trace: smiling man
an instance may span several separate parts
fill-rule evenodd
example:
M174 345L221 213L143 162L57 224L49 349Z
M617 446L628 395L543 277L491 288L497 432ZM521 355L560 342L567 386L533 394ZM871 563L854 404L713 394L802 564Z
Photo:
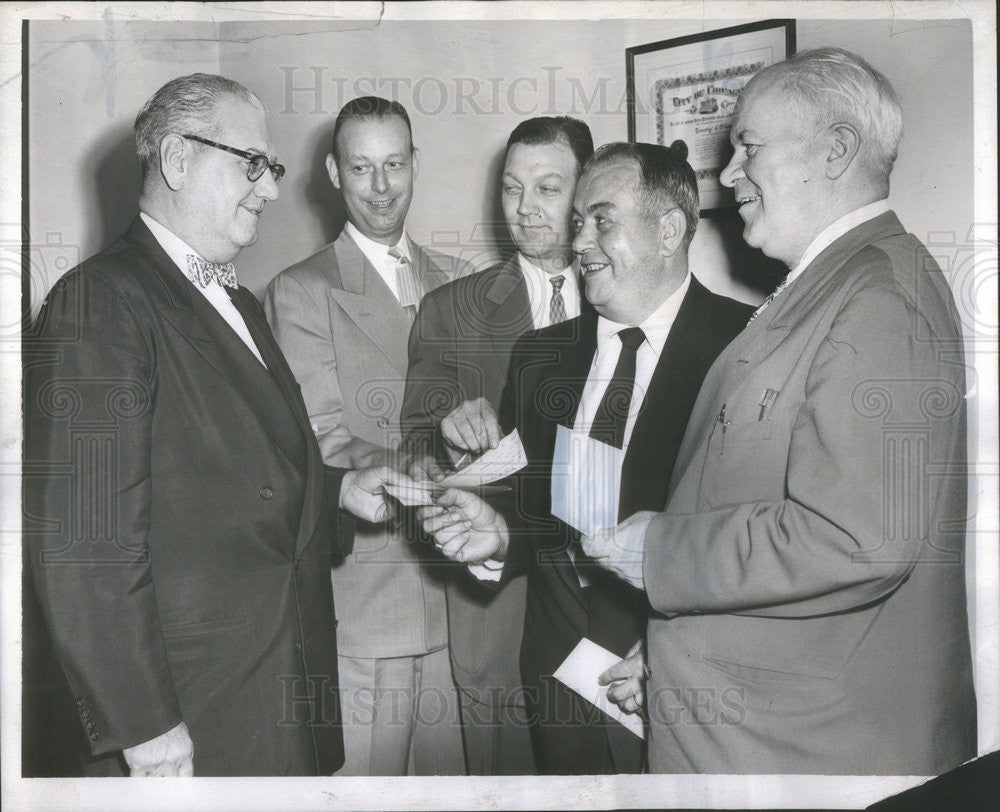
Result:
M508 136L500 185L501 205L508 230L517 250L509 260L439 288L427 295L410 339L410 362L402 414L403 432L415 448L431 456L416 460L415 468L432 470L450 454L481 453L499 440L500 430L496 415L513 344L525 332L580 315L581 305L580 283L572 260L570 219L577 178L594 147L587 124L569 117L536 117L520 122ZM465 572L457 571L447 580L450 642L454 673L463 701L464 742L471 774L529 774L535 771L518 664L525 608L526 580L522 574L494 592L483 588Z
M653 772L883 774L932 775L952 768L976 754L976 716L965 597L966 461L963 338L948 282L918 238L906 232L885 200L902 130L902 110L888 81L861 58L838 48L803 52L754 76L739 97L732 133L734 154L721 179L735 190L747 242L789 265L790 274L708 372L683 441L665 513L634 515L614 530L584 540L584 550L646 594L654 610L648 629L650 768Z
M339 492L339 503L369 521L383 521L388 511L377 492L390 470L336 471L324 468L297 385L252 293L238 285L233 260L257 239L259 216L276 197L284 169L275 159L262 102L244 86L219 76L195 74L170 81L152 96L135 120L136 143L144 175L138 215L123 238L63 277L48 294L34 337L25 343L25 538L35 589L94 759L85 762L85 774L120 774L120 754L132 775L329 775L342 764L334 612L328 571L331 546L349 550L349 538L338 538L333 506L323 496Z
M472 269L464 263L420 246L407 236L405 227L420 155L413 146L409 116L401 104L376 97L362 97L346 103L337 118L326 166L332 185L341 191L349 219L340 237L317 253L277 275L268 286L264 304L273 330L299 383L326 463L351 467L389 460L400 444L399 413L406 379L408 337L423 294ZM424 549L401 528L359 524L353 555L334 564L331 575L338 598L338 638L347 761L341 775L461 774L465 772L457 694L450 672L444 585L440 573L423 563Z
M425 526L446 556L467 564L477 577L505 582L527 571L528 593L520 662L541 772L569 774L639 773L644 764L641 740L555 680L552 675L582 638L588 638L625 659L615 668L623 683L612 690L634 710L642 672L640 651L649 609L642 593L593 565L580 550L577 530L553 516L553 504L581 501L589 511L611 515L611 521L663 505L675 455L700 383L711 362L744 325L752 308L708 292L688 271L688 248L699 220L697 181L682 149L646 144L613 143L600 147L587 162L575 192L573 249L582 268L586 295L593 307L578 318L525 334L513 348L499 419L505 432L517 427L529 464L515 479L516 499L498 514L474 495L448 491L438 504L448 510L425 509ZM587 449L587 457L559 449Z

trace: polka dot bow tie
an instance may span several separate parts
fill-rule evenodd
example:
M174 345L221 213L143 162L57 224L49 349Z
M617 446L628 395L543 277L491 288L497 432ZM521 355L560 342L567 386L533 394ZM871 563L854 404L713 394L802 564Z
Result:
M193 254L187 254L189 276L200 288L206 288L213 280L217 280L223 286L234 289L238 288L238 281L234 264L230 263L221 264L209 262Z

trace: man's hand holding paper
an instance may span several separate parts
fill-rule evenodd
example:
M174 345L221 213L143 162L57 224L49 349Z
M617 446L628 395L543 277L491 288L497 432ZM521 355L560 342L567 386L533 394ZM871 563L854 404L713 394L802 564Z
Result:
M485 398L480 397L473 400L464 401L443 419L440 425L441 434L446 446L450 449L477 454L485 452L498 446L503 436L495 410Z
M613 527L599 530L591 535L581 536L581 544L584 552L600 566L610 571L638 589L645 589L643 574L643 554L645 533L650 521L657 514L650 511L640 511Z
M616 704L624 713L637 713L644 705L644 683L647 675L643 647L643 641L639 640L632 647L625 658L612 666L598 676L598 685L608 685L607 698Z
M471 492L450 488L434 500L436 504L420 508L416 516L422 521L424 531L433 537L435 545L446 557L461 563L478 563L488 560L502 561L510 538L505 520L486 502Z
M408 462L407 471L414 481L403 488L388 487L387 491L405 506L435 505L435 495L447 488L458 488L472 490L485 490L490 484L514 474L528 464L516 429L498 442L496 446L471 462L446 475L437 463L425 455L414 458Z

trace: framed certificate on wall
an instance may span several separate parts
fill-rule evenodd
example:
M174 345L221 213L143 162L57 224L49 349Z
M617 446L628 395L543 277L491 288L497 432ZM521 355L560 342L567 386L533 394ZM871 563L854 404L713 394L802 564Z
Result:
M626 48L628 140L669 145L680 139L688 147L688 159L698 179L702 215L734 205L732 190L721 186L719 175L731 155L729 136L737 97L744 85L762 68L788 58L795 51L795 21L790 19L764 21Z

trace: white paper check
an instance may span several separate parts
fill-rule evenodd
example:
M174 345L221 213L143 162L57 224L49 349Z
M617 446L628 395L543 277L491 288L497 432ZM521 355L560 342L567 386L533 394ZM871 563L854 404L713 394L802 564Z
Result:
M504 478L524 468L527 464L526 456L516 428L501 440L497 447L486 452L468 465L453 473L437 484L441 486L468 489L479 487Z
M387 493L397 499L403 505L407 507L414 507L433 504L433 487L430 483L414 482L412 484L402 485L385 484L384 488Z
M645 731L642 719L636 714L627 714L620 710L616 704L607 698L608 687L597 684L599 675L621 660L619 656L584 637L556 671L553 676L565 685L613 719L624 725L628 730L640 738L645 740Z
M526 456L516 429L501 440L497 447L488 451L467 466L436 483L422 481L402 486L386 485L384 490L408 507L433 504L433 492L449 487L471 490L481 488L506 477L524 468L527 464Z

